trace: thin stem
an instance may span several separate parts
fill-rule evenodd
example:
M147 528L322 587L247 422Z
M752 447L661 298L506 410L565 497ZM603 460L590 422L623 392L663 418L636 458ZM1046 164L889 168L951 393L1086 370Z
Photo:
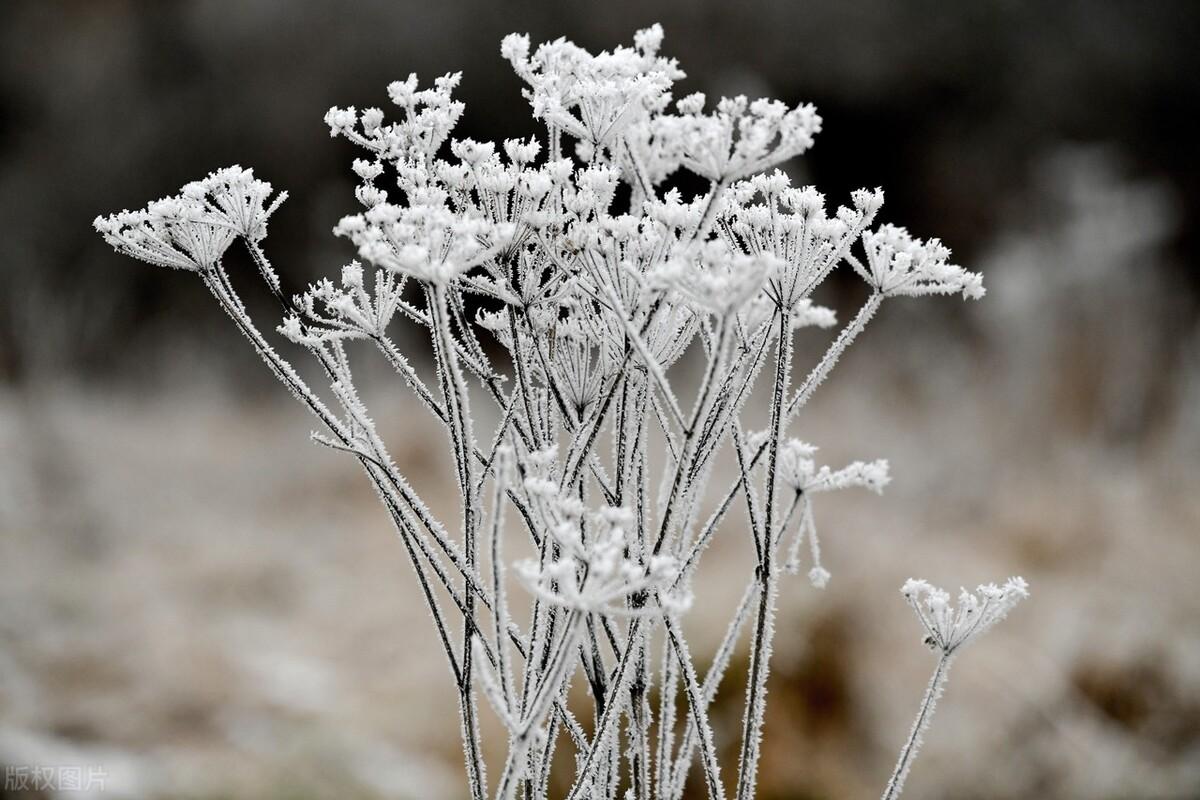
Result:
M822 359L811 372L788 404L787 417L789 421L803 407L837 362L840 356L859 335L882 302L882 294L873 294L827 350ZM735 480L720 502L683 560L684 568L676 582L676 586L690 575L699 556L711 539L739 491L745 484L740 475ZM752 469L767 451L768 443L764 441L751 456L747 469Z
M901 794L905 780L923 742L923 735L929 724L937 702L944 690L954 654L943 652L939 657L936 667L930 680L908 738L900 752L899 758L882 796L882 800L896 800Z
M567 796L567 800L580 800L583 792L591 785L599 758L603 756L614 730L616 722L622 711L623 703L614 702L609 704L598 721L591 745L585 756L580 772ZM627 690L632 671L630 668L634 647L627 647L618 664L611 682L614 688L613 697L621 697ZM630 634L631 638L638 633L643 622L641 617L635 617L632 622Z
M671 647L678 660L691 713L691 723L699 733L699 740L701 751L701 759L710 800L724 800L725 794L720 778L719 764L717 762L711 727L707 713L708 705L698 684L692 659L682 634L669 616L664 616L664 623Z
M780 329L775 379L771 405L771 423L765 495L764 523L756 538L760 541L758 574L760 593L752 645L737 790L737 800L749 800L753 795L760 752L761 734L764 718L768 664L772 649L777 580L773 566L774 544L771 540L774 521L779 442L782 434L785 396L791 363L791 338L788 316L781 310L778 316Z

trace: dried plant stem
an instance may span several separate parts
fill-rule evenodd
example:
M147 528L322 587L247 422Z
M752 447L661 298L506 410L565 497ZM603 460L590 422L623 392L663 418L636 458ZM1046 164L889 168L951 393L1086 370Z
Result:
M773 533L779 449L792 356L792 339L787 316L781 313L777 316L780 329L777 345L777 361L772 396L763 523L760 530L752 531L758 545L759 560L757 574L760 590L751 646L750 665L736 796L738 800L748 800L753 796L759 756L766 701L766 686L774 632L775 595L777 590L777 577L774 566L774 550Z
M942 696L948 677L950 667L954 657L953 653L941 653L928 685L908 738L901 749L897 763L882 795L882 800L896 800L901 794L905 780L923 742L923 737L932 717L937 701Z

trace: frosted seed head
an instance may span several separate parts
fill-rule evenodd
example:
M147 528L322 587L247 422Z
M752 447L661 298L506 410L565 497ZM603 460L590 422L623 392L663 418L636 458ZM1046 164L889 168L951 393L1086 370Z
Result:
M852 193L852 200L856 210L866 217L871 218L879 211L883 204L884 200L884 193L882 189L878 187L872 191L861 189L857 190Z
M664 37L664 31L660 23L656 23L648 28L639 30L635 34L634 38L635 46L645 55L655 55L661 47Z
M530 46L530 40L528 34L511 33L503 38L500 48L501 56L510 62L517 69L518 73L523 75L524 69L528 61Z
M461 532L420 520L457 570L435 575L456 602L476 590L494 619L496 645L515 630L531 648L542 633L558 637L558 609L538 606L550 625L523 627L503 618L503 585L490 586L486 570L503 562L463 558L467 532L500 548L505 527L531 526L540 556L515 563L513 572L545 604L596 615L669 616L688 609L695 532L708 474L704 460L745 423L740 400L757 392L758 369L776 354L780 327L835 326L837 316L809 299L815 287L842 263L856 270L879 296L984 295L982 278L957 266L940 240L919 240L902 228L875 224L884 193L862 189L835 211L814 187L795 187L777 166L810 148L824 124L813 106L735 96L707 106L702 93L673 100L673 85L684 73L662 51L663 29L655 25L635 33L631 44L594 54L562 38L531 49L528 35L506 36L499 49L521 79L534 116L548 127L536 137L492 143L450 137L465 107L451 96L462 76L448 73L422 88L415 74L386 88L394 109L331 108L324 118L329 130L367 151L353 162L360 213L344 217L334 229L362 259L343 267L340 282L321 280L299 296L278 329L285 338L313 349L335 375L326 444L379 458L369 473L384 476L394 467L379 444L339 346L346 339L373 337L422 400L451 430L459 459L496 448L496 461L462 465L480 514L464 514ZM258 243L283 195L236 164L184 185L176 195L93 221L97 232L119 250L154 264L193 271L211 270L235 237ZM793 493L761 485L767 469L751 473L750 504L787 502L796 537L787 568L800 572L799 544L806 538L812 552L807 578L819 589L831 579L820 560L814 494L851 487L880 492L890 481L887 461L857 461L840 468L820 465L814 446L789 439L779 444L777 479ZM1028 594L1024 581L1016 578L951 595L922 581L909 580L903 588L929 646L946 654L982 633ZM396 312L454 341L442 354L433 392L382 334ZM715 354L710 416L686 425L688 404L674 396L669 368L687 350ZM477 435L469 409L477 378L490 389L508 379L506 423ZM467 307L506 352L492 374L493 350L480 351L459 316ZM795 396L806 398L857 331L857 316ZM269 346L261 354L314 409L322 402ZM687 196L662 184L681 168L712 181L711 189ZM486 683L502 649L475 635L472 646ZM661 411L664 436L621 438ZM746 742L757 749L762 703L747 711ZM508 491L521 502L522 520L499 524ZM587 506L601 496L632 498L638 509ZM662 555L651 555L653 524L663 525ZM666 461L665 489L655 496L653 471ZM748 437L754 456L769 438L763 430ZM665 505L675 471L682 477L679 493ZM756 638L757 653L769 652L769 629ZM607 791L594 774L581 793ZM533 742L545 734L538 719L525 734ZM499 710L511 702L484 685ZM612 730L596 753L614 752ZM527 449L562 441L563 462L554 448ZM375 282L367 287L363 263L374 269ZM630 418L626 429L616 422L617 409ZM684 662L680 682L695 681ZM377 186L387 166L388 192ZM613 438L614 458L600 451ZM579 669L573 651L565 670Z
M361 265L358 261L353 261L343 267L341 279L343 287L350 288L363 288L363 270Z
M961 294L964 298L977 299L985 294L981 276L949 263L950 251L936 239L927 242L913 237L905 228L884 224L876 230L865 233L862 238L867 258L867 269L860 273L880 292L887 296L917 296L937 294Z
M974 594L961 589L956 608L950 604L950 594L922 580L909 579L902 587L901 591L918 616L926 633L924 640L927 645L948 655L979 636L1004 618L1018 602L1028 596L1027 584L1021 577L1012 577L1002 586L987 584L979 586Z
M827 329L835 326L837 322L836 312L826 307L817 305L807 298L802 298L791 311L791 325L793 329L812 326Z
M696 92L688 95L677 101L676 106L678 112L683 115L696 115L702 113L704 107L706 102L706 95L700 92Z
M377 161L369 161L365 159L354 159L352 166L354 171L363 181L374 181L383 171L383 165Z
M468 166L475 166L494 155L494 144L487 142L480 143L470 139L456 140L451 143L451 152Z
M330 127L330 137L352 133L357 121L357 115L354 107L342 108L334 106L325 114L324 121Z
M356 199L365 207L369 209L387 202L388 198L387 192L371 185L364 184L356 187L355 192Z
M369 136L374 136L379 133L384 118L383 111L377 108L368 108L363 111L361 117L361 123L363 132Z
M511 138L504 143L505 151L512 163L522 166L535 160L540 150L540 143L533 137L526 141Z
M418 84L418 79L415 73L410 73L406 80L402 81L393 81L387 87L387 92L391 101L397 105L404 106L411 106L414 102Z
M125 211L96 219L93 224L96 230L117 251L154 265L195 272L211 269L218 263L239 232L225 210L204 198L197 197L193 187L188 193L153 201L140 211Z

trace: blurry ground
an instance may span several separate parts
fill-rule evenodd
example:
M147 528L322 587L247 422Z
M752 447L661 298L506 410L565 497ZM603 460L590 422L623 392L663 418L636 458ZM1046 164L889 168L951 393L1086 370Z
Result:
M909 786L914 798L1180 798L1200 796L1200 364L1197 330L1178 327L1177 292L1159 252L1173 225L1171 198L1159 185L1127 181L1105 150L1065 150L1047 157L1036 193L1054 206L1013 216L980 264L992 292L953 323L922 320L930 301L891 303L793 432L820 445L828 463L887 456L896 479L884 495L824 496L816 508L832 583L822 593L797 580L785 589L762 775L764 799L873 797L887 776L933 664L896 589L911 574L953 587L1024 574L1034 598L960 659ZM183 367L160 389L37 382L6 389L0 404L0 764L104 764L109 797L458 798L461 766L452 693L403 552L364 481L345 457L308 444L309 419L281 393L248 398L225 380ZM449 500L427 476L448 473L440 433L398 400L384 416L402 469L422 477L436 509ZM731 525L704 578L708 593L686 622L697 651L710 649L742 580L727 565L745 557L746 544ZM735 669L716 719L718 741L734 741L743 675ZM224 360L252 360L233 331L206 344Z

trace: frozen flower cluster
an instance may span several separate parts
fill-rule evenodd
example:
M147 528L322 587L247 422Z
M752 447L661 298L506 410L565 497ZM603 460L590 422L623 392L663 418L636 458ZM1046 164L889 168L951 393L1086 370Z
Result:
M118 251L154 265L192 271L206 270L215 267L230 245L239 237L255 244L266 236L268 219L287 197L286 191L279 193L271 201L272 184L254 178L253 171L235 166L216 171L204 179L185 185L178 195L152 202L144 209L97 217L94 222L95 229Z
M781 477L785 484L800 492L819 492L856 487L866 488L878 494L882 493L883 489L890 481L888 461L881 459L869 463L858 461L838 470L833 470L827 466L817 467L813 457L818 447L793 438L780 447L780 465Z
M652 112L661 111L669 100L669 91L674 81L684 77L676 62L657 55L663 40L662 26L655 26L637 33L633 47L622 47L595 55L564 39L540 45L531 55L528 35L511 34L503 40L500 51L530 88L525 93L535 117L577 139L583 154L594 153L597 148L611 146L622 138L628 128L646 123Z
M870 462L857 461L835 471L828 466L817 467L814 457L818 447L796 439L790 439L779 446L779 472L782 483L796 491L796 503L799 507L800 520L790 548L786 568L791 573L799 572L800 566L800 553L804 543L808 542L812 565L808 573L809 580L816 588L825 588L832 575L822 564L820 543L812 506L812 494L858 487L880 494L891 479L888 461L881 459Z
M538 45L515 33L501 44L540 129L533 137L492 142L454 136L465 106L453 97L461 75L447 74L424 86L414 74L387 87L388 108L331 108L324 119L331 136L353 145L354 210L333 227L354 256L336 276L289 293L263 249L270 219L286 196L241 167L220 170L141 210L99 217L94 226L116 250L150 263L195 273L275 376L318 421L313 441L353 457L375 490L409 558L456 693L470 800L547 799L552 763L569 764L567 800L679 800L696 772L710 800L750 800L755 794L779 596L804 561L813 586L828 584L814 520L814 496L859 487L879 494L891 480L887 460L857 461L841 468L817 465L815 447L790 436L797 418L886 300L926 295L983 296L982 278L952 263L944 245L879 221L885 198L880 189L859 189L838 205L810 186L794 185L786 163L814 146L823 122L811 104L676 92L686 74L663 50L665 32L656 25L636 33L632 44L596 54L562 39ZM381 358L447 441L458 512L441 520L398 466L375 414L395 414L395 403L368 409L351 368L370 353ZM681 620L704 587L707 551L719 535L751 558L743 595L713 658L695 659ZM1016 579L949 603L945 594L916 581L905 587L935 649L947 656L999 620L1026 591ZM261 328L230 279L223 256L239 242L283 310L283 319ZM717 733L708 710L739 647L749 652L742 725ZM817 292L836 269L859 277L861 304L843 321ZM509 735L503 762L488 769L479 718L489 706ZM805 368L797 364L799 336L823 342L821 358ZM916 747L908 747L887 792L897 794ZM586 680L592 707L572 701L571 687ZM316 361L316 370L298 370L290 359L301 355ZM523 602L509 603L510 582L527 589ZM414 357L413 332L429 339L422 355ZM746 421L766 418L767 428L747 434ZM733 748L738 756L722 772L721 755Z
M631 512L623 508L604 508L584 519L582 506L574 499L557 502L556 522L549 529L559 547L558 558L542 563L527 558L514 564L518 575L534 593L550 603L583 612L624 615L647 612L647 602L674 614L684 613L691 604L691 597L668 592L678 574L676 559L665 555L651 556L644 566L627 556L634 539L627 532L634 522ZM535 493L546 488L534 486Z
M988 584L979 586L975 595L962 588L955 607L948 592L932 586L924 580L910 579L902 587L902 594L916 613L927 635L925 644L948 655L985 632L1004 618L1017 603L1028 597L1028 585L1021 577L1012 577L1002 585Z
M926 242L911 236L906 229L884 224L878 230L867 233L863 239L867 262L865 266L856 261L852 262L859 274L880 292L891 295L955 294L960 292L964 298L978 299L985 294L981 277L948 262L950 251L936 239Z

